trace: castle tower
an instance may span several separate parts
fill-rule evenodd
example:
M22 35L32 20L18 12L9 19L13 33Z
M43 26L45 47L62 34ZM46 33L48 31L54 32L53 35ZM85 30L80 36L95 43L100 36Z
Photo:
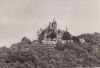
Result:
M45 33L44 38L44 40L47 40L47 33Z
M41 27L37 32L37 40L39 40L39 36L43 30L42 29Z
M51 29L52 29L52 23L50 21L49 24L48 28Z
M57 23L54 17L52 24L52 28L55 30L57 30Z
M38 29L37 34L37 40L39 40L40 31Z

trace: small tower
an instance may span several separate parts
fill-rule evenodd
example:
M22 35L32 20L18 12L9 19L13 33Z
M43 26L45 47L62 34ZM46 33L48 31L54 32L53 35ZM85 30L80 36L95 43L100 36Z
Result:
M52 29L52 23L50 21L49 24L48 28L51 29Z
M53 22L56 22L55 17L53 18Z
M42 30L42 28L38 30L37 33L37 40L39 40L39 35L41 34Z
M52 28L55 30L57 30L57 23L54 17L52 24Z
M37 40L39 40L40 31L38 29L37 34Z

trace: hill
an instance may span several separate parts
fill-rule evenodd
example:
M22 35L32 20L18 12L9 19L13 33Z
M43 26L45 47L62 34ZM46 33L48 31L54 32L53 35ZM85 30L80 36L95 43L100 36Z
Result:
M62 44L61 42L57 42L56 47L52 49L48 49L43 47L43 44L38 44L34 45L33 42L31 42L28 38L24 37L21 41L21 42L24 41L24 42L23 44L18 43L16 43L16 45L20 45L24 46L22 45L25 43L25 44L30 45L36 46L35 47L35 49L25 51L19 50L13 50L10 48L8 48L4 47L0 48L0 68L64 68L81 67L100 67L100 33L95 33L91 34L82 34L76 37L80 37L85 39L86 41L85 43L81 43L77 42L73 43L68 43Z

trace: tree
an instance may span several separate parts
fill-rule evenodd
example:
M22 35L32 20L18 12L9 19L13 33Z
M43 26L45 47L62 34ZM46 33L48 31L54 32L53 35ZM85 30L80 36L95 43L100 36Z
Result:
M75 36L72 37L72 38L74 42L79 42L79 37Z
M65 49L64 44L62 44L59 40L56 45L55 49L62 50L64 50Z
M97 44L97 46L100 42L100 34L98 33L91 34L87 33L88 34L83 34L79 35L79 37L85 39L85 41L91 45L93 45Z
M26 43L31 44L31 42L27 37L23 37L21 41L28 42Z
M62 39L65 40L70 40L71 38L71 34L68 32L64 31Z
M41 43L44 38L45 32L47 30L43 30L39 36L39 40Z

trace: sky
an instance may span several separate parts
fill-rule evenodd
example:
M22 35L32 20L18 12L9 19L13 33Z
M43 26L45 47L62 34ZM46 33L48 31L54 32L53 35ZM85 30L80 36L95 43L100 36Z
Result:
M11 47L10 46L11 44L19 42L23 36L27 36L30 40L32 40L36 39L37 35L37 30L40 28L45 28L49 23L55 17L56 20L58 25L58 28L62 29L66 29L67 28L69 32L73 35L79 35L83 33L87 33L100 32L100 11L100 1L98 0L0 0L0 47L3 46Z

